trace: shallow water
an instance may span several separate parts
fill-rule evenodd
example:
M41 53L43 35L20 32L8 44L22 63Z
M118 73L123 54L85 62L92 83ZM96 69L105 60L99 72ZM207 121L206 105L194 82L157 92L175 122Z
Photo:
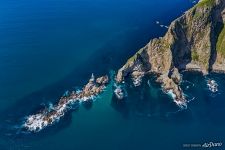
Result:
M146 77L140 87L134 87L129 80L126 86L128 97L123 101L116 101L111 85L92 103L85 104L67 113L64 118L54 125L38 133L22 133L20 127L25 117L38 111L50 102L54 104L61 95L67 90L79 88L86 83L92 72L98 75L108 73L111 69L116 70L138 49L147 43L151 38L161 36L166 32L166 28L159 27L155 21L159 21L166 25L193 5L189 0L182 1L176 0L172 1L153 1L121 0L107 1L99 0L93 1L87 0L83 1L73 0L41 0L37 1L19 0L19 1L12 0L8 1L0 1L0 67L1 71L0 78L0 149L25 149L77 149L81 150L94 149L104 150L109 149L169 149L178 150L182 148L182 144L189 143L219 142L225 140L222 134L225 130L224 126L225 122L223 115L225 110L224 96L225 84L225 79L223 75L213 74L208 77L217 80L219 87L219 93L213 96L206 86L206 78L197 73L184 73L184 81L189 81L182 84L186 95L195 99L189 102L186 110L180 111L166 94L162 93L159 85L154 82L154 77Z

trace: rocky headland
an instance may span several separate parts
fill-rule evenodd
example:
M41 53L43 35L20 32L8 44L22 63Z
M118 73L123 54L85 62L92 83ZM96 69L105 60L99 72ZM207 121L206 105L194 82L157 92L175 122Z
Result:
M181 71L197 71L201 72L205 75L211 72L225 72L225 29L224 25L225 21L225 0L201 0L194 7L187 11L179 18L173 21L169 27L167 32L164 37L153 39L133 56L129 59L121 69L119 69L115 77L116 84L115 85L116 88L114 92L118 99L123 99L126 95L122 87L116 85L125 82L125 78L131 78L135 86L139 86L143 77L148 74L153 74L157 76L156 81L161 84L162 89L165 93L170 94L177 105L181 107L186 107L187 102L180 84L182 81ZM23 127L30 131L39 131L57 121L70 109L71 104L87 101L92 99L104 91L105 88L109 81L108 75L95 79L93 74L88 83L81 90L68 92L63 96L59 100L51 109L46 108L33 115L28 116L25 121ZM214 80L209 80L208 85L213 91L217 91L217 85Z
M126 62L122 68L118 70L115 80L120 83L126 79L124 78L130 77L135 80L136 79L140 80L144 75L152 73L157 74L157 82L161 83L163 90L168 93L172 94L175 103L182 107L186 105L186 99L180 86L181 78L180 71L184 70L189 71L198 71L203 73L204 75L210 72L225 72L225 29L224 25L225 21L225 0L200 0L194 7L187 11L179 18L173 21L169 27L167 32L164 37L153 39Z
M48 126L54 123L64 116L65 113L71 108L71 104L78 102L78 103L91 100L92 99L96 96L100 94L105 88L109 81L109 80L108 76L103 76L96 79L95 78L93 74L89 81L83 88L83 89L78 91L66 92L66 94L60 98L57 104L52 107L54 108L49 109L47 108L43 110L36 114L28 116L23 126L28 130L31 131L35 132L39 131Z

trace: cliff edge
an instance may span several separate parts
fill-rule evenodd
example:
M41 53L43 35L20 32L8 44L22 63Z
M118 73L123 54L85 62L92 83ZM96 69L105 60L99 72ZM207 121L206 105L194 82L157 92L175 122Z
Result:
M167 32L164 37L153 39L145 46L137 52L134 56L130 58L122 68L117 71L116 80L119 83L123 81L126 77L130 76L135 79L143 76L148 73L156 73L158 77L157 81L161 83L164 90L167 91L172 91L174 94L174 101L179 105L185 105L186 100L179 85L181 79L179 71L184 70L194 70L199 71L205 74L212 71L219 72L225 72L225 29L224 25L225 21L225 0L202 0L192 8L184 13L181 17L173 21L169 27Z

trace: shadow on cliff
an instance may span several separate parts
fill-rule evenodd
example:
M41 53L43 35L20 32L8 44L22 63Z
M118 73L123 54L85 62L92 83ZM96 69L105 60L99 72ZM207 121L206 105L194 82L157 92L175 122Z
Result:
M211 19L213 20L211 28L210 38L211 46L211 53L209 63L209 71L212 71L212 67L215 62L217 58L217 44L219 36L222 31L224 27L223 18L222 19L221 13L222 11L220 13L219 13L215 11L212 14ZM225 5L224 5L219 9L222 9L223 10L225 7ZM212 19L212 18L216 18L217 19ZM221 6L216 6L219 7Z
M171 29L171 33L175 40L175 41L172 45L171 49L172 55L172 59L171 70L174 66L177 68L182 69L180 70L186 69L186 65L191 62L191 45L190 47L191 42L189 42L186 36L186 32L187 32L182 25L183 24L185 24L185 22L184 18L180 18L180 20L176 21L173 29Z
M189 41L186 34L188 33L186 26L187 26L185 18L179 18L175 23L173 28L170 31L175 40L175 41L172 45L171 51L172 53L172 59L173 65L172 63L171 69L174 66L180 69L180 70L184 70L186 69L186 65L190 63L192 60L193 51L192 47L194 35L193 34L191 38ZM215 62L217 58L217 42L220 34L224 26L223 20L221 15L222 15L221 11L225 8L224 4L223 6L217 6L213 8L208 19L209 20L205 22L209 24L210 24L210 38L209 36L211 48L210 51L210 57L208 61L208 71L212 71L212 67ZM192 15L196 15L194 10ZM203 34L199 32L198 32L194 34ZM206 45L201 45L204 46Z

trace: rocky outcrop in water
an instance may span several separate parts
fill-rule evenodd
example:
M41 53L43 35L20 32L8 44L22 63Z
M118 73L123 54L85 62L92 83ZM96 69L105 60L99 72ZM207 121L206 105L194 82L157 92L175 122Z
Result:
M58 103L49 110L49 109L42 110L38 113L34 115L30 115L26 120L24 124L24 128L30 131L36 132L41 130L49 125L53 124L54 123L64 116L64 114L72 107L69 105L79 102L87 101L92 99L96 96L100 94L105 88L109 81L109 80L108 76L103 76L95 80L93 73L92 76L88 83L85 85L81 91L77 91L67 92L64 96L60 98Z
M170 90L175 94L174 101L179 104L184 104L187 102L179 85L181 78L179 72L181 70L195 70L206 74L211 71L224 72L225 70L225 30L224 26L225 20L225 0L201 0L201 1L179 18L172 22L168 29L168 30L164 37L156 39L152 39L148 44L137 52L134 56L130 58L122 68L117 71L116 80L119 83L129 76L137 78L140 76L150 73L156 73L158 77L157 81L162 84L163 90L167 91Z

